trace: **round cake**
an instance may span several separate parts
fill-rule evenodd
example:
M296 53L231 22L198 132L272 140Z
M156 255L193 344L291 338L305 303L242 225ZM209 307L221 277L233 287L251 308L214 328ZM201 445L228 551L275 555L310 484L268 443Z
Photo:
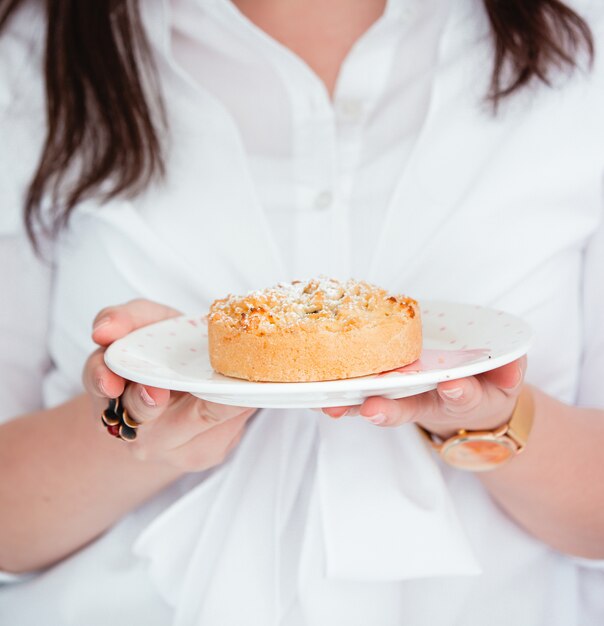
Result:
M278 382L303 382L333 380L368 375L404 366L419 358L422 345L422 330L419 306L415 300L404 296L390 295L387 291L365 282L350 280L346 282L322 278L305 282L297 281L240 296L231 295L212 304L208 318L209 355L211 364L215 371L228 376L255 381Z

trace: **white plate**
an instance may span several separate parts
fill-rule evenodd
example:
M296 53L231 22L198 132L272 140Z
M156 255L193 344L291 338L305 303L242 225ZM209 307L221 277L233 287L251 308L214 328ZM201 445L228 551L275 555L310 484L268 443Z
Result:
M424 340L422 356L418 361L402 369L370 376L335 381L294 383L262 383L245 381L216 374L210 366L207 349L207 330L205 318L183 316L141 328L111 345L105 353L105 360L109 368L126 379L151 386L187 392L214 402L238 406L268 408L328 407L360 404L365 398L376 395L397 398L418 394L436 387L439 382L485 372L513 361L528 352L531 341L531 329L524 321L507 313L483 307L449 302L422 302Z

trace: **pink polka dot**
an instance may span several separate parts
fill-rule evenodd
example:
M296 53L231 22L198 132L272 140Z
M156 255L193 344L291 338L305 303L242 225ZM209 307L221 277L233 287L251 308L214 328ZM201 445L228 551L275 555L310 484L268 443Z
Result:
M146 333L146 336L148 337L152 337L155 336L151 333Z
M197 327L198 324L196 320L190 319L186 321L191 325L195 327Z
M466 350L468 347L467 343L466 345L465 343L461 348L461 350Z
M445 316L445 313L442 312L438 314L439 315L437 316L441 318Z
M169 334L169 335L175 337L176 335L176 333L172 332L170 333Z
M457 340L454 339L454 340L449 341L449 344L453 344L457 343Z
M171 350L171 347L169 346L165 346L165 350Z
M426 309L427 310L423 310L422 313L426 315L430 313L430 311Z
M197 352L197 349L195 348L190 348L190 351L193 352Z
M441 332L446 330L446 326L442 326L444 327L440 327L440 329L439 329Z
M121 352L126 353L128 352L128 349L124 348L123 349L122 347Z
M137 347L142 348L146 347L142 344L137 344Z
M474 321L470 321L467 323L469 326L474 325L475 322Z

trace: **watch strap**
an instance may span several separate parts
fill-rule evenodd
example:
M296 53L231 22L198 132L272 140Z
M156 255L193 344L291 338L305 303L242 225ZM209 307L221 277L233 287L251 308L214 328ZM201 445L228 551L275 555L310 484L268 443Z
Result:
M533 395L529 387L525 386L522 390L518 398L516 405L508 423L505 434L511 438L519 447L518 453L525 447L533 425L534 417L534 402Z

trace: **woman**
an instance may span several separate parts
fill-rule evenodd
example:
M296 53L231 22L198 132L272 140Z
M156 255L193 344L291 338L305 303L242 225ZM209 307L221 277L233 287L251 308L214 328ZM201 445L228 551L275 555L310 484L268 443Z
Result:
M2 593L0 607L16 623L94 624L112 621L187 624L551 624L587 623L603 609L587 599L590 581L603 580L595 560L603 558L601 463L597 442L603 426L601 409L580 409L574 403L604 407L598 380L604 368L598 348L601 283L602 72L598 60L588 73L589 30L578 15L557 2L537 2L529 14L524 3L378 3L293 3L182 0L145 5L142 17L150 48L131 48L131 36L140 37L134 5L116 4L113 11L81 14L67 2L51 3L48 57L50 135L26 202L31 225L43 205L57 207L56 224L76 208L58 248L50 338L54 368L46 382L47 402L57 404L79 393L82 367L90 351L89 324L101 307L140 296L189 311L203 311L215 297L312 274L355 275L418 297L474 302L517 312L536 328L528 375L536 407L529 447L507 465L480 477L436 464L412 428L382 429L413 420L445 438L460 429L494 429L510 420L525 375L523 362L486 376L450 382L419 398L396 402L370 398L359 411L375 423L352 418L334 422L307 412L260 411L229 461L208 477L183 470L207 468L219 459L182 465L164 447L189 445L201 431L189 398L129 384L123 400L143 424L134 447L75 419L84 406L62 407L52 430L58 451L43 457L53 488L48 506L36 501L37 519L50 521L49 537L27 528L21 562L13 556L13 570L34 569L64 559L51 569ZM104 398L122 393L123 383L103 369L98 355L91 357L85 374L97 425ZM132 327L108 311L98 317L95 338L105 345ZM42 18L35 8L19 8L16 39L30 41ZM155 60L170 136L163 135L161 107L141 102L155 87L147 57ZM12 443L25 456L41 432L41 418L30 420ZM572 6L587 20L596 41L603 25L602 10L586 2ZM28 64L10 64L16 86L37 84ZM227 449L250 414L226 407L220 415L235 416ZM139 304L134 325L172 314ZM159 170L159 145L165 150L166 180L148 184L149 175ZM23 477L12 491L36 495L35 481ZM81 33L98 34L103 54ZM134 466L131 451L145 458Z

